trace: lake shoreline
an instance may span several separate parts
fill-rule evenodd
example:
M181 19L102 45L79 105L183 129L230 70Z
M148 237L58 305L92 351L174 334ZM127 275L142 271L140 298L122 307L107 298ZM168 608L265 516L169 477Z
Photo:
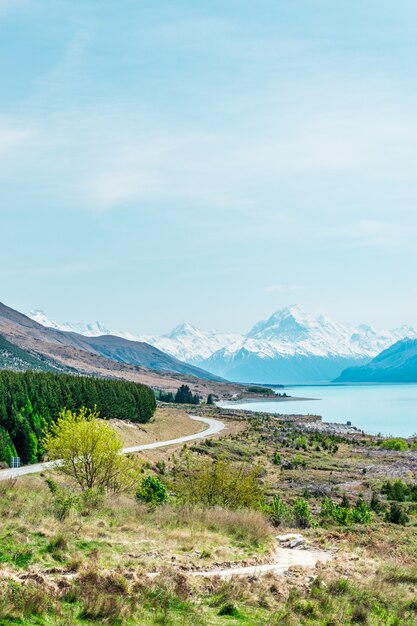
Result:
M417 384L400 385L371 385L310 386L306 385L286 389L286 393L294 392L294 396L282 397L239 397L220 401L221 406L254 412L287 415L302 414L309 416L320 414L323 423L339 424L341 431L353 424L361 431L376 436L410 438L417 432Z
M277 402L300 401L317 401L321 400L320 398L287 396L285 397L265 397L267 396L251 397L243 396L237 398L233 400L228 400L222 401L222 405L227 403L231 405L238 403L260 403Z

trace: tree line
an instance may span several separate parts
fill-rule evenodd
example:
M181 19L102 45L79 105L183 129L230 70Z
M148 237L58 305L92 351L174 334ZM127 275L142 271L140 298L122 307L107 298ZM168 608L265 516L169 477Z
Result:
M107 419L115 418L142 423L148 422L155 411L156 403L153 391L147 386L128 381L75 376L65 374L0 371L0 462L10 463L11 456L20 456L22 463L33 463L43 458L42 440L45 430L51 423L55 422L63 408L78 411L83 407L96 408L102 418Z
M183 384L177 389L176 393L169 392L159 391L159 397L158 399L162 402L184 404L191 404L198 405L200 402L200 398L197 394L193 394L191 390L188 385Z

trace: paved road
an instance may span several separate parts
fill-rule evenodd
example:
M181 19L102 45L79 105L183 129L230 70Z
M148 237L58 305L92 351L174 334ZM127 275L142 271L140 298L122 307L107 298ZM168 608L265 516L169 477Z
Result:
M147 444L134 446L123 449L123 453L127 453L138 452L187 442L204 438L220 432L225 428L225 424L221 421L210 418L189 415L193 420L207 424L208 428L200 432L170 440L155 442ZM53 468L59 462L53 461L24 466L16 469L0 470L0 481L12 478L40 472Z

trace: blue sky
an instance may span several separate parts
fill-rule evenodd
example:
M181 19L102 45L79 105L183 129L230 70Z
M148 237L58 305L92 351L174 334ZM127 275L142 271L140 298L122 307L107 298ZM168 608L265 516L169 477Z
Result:
M346 322L366 321L381 327L417 323L417 202L417 5L415 1L353 0L226 0L161 2L136 0L102 1L0 0L0 267L1 301L24 311L42 307L53 319L74 321L99 319L108 327L142 333L162 333L185 319L206 327L242 331L280 307L296 302L312 312L322 312Z

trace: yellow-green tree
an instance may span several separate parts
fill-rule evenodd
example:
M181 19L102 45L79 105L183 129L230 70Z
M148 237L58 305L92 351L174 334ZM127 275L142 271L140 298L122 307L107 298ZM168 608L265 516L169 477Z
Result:
M137 484L139 479L140 465L139 461L121 455L123 444L121 436L106 422L100 419L96 409L92 410L82 407L78 413L66 409L62 410L57 421L51 425L43 441L46 458L56 461L56 469L79 485L82 490L91 489L104 489L118 492L133 489Z

